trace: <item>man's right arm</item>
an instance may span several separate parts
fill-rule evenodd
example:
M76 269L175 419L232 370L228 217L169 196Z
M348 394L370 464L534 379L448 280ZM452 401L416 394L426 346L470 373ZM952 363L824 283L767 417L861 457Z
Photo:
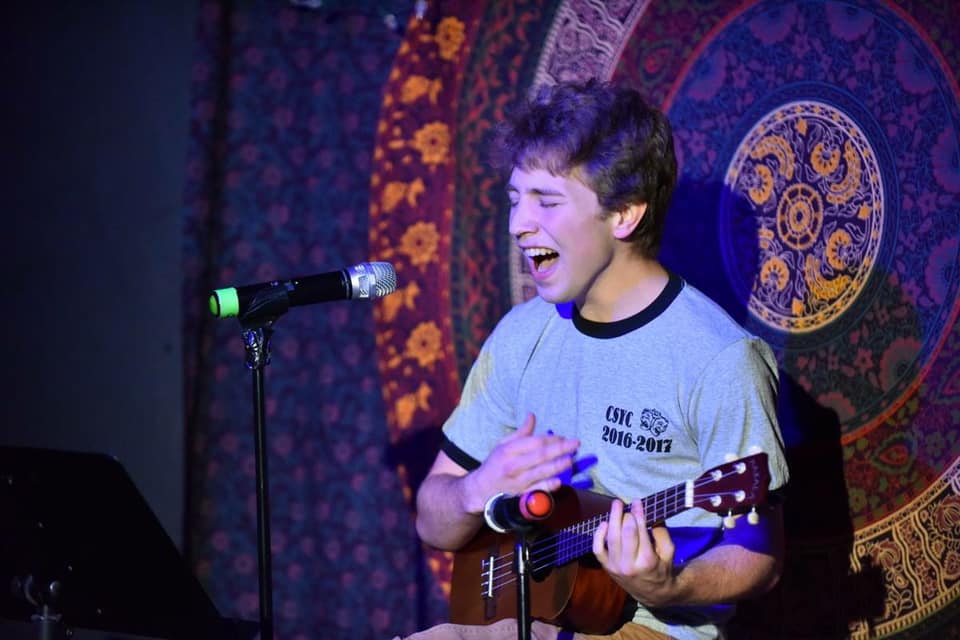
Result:
M487 500L498 493L516 495L535 488L553 492L562 484L558 476L571 466L580 441L553 435L534 435L535 417L529 414L523 424L514 432L502 439L479 467L469 473L441 450L418 492L416 525L418 534L424 542L439 549L457 550L470 541L483 524L483 510Z
M452 550L460 548L472 538L483 524L482 503L477 510L474 498L470 497L468 474L466 470L441 451L419 489L417 496L417 511L416 526L419 537L428 544L439 549Z

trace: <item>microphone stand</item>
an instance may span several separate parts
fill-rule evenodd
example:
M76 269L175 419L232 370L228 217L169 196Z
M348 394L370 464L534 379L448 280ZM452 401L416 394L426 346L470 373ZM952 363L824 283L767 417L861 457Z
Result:
M489 498L484 506L483 515L487 525L493 532L504 533L511 529L516 532L513 568L517 578L517 632L518 640L530 640L532 623L530 586L531 564L528 534L535 529L535 522L547 518L553 510L552 497L546 491L526 492L515 504L509 503L504 506L501 502L505 497L505 493L499 493ZM543 504L543 499L547 499L547 504Z
M525 528L521 527L516 530L515 559L517 578L517 634L518 640L530 640L532 623L531 614L529 546Z
M270 344L274 322L289 309L288 290L278 283L257 293L246 312L239 317L246 356L244 365L252 371L256 476L259 597L260 640L273 640L272 574L266 428L264 369L270 361Z
M268 482L263 369L269 362L269 350L272 328L269 323L261 327L247 328L242 332L246 356L245 365L252 371L256 473L258 551L259 605L260 636L261 640L272 640L273 635L272 622L272 578Z
M245 365L253 373L253 402L254 410L258 540L260 640L272 640L273 634L271 546L264 391L264 369L270 359L269 352L273 323L292 306L344 297L349 299L380 297L396 290L396 272L390 263L376 262L359 264L339 272L286 281L276 281L264 286L259 285L214 291L210 299L210 310L216 317L229 317L233 312L225 313L224 300L233 299L227 306L239 310L242 298L244 311L238 314L246 355Z

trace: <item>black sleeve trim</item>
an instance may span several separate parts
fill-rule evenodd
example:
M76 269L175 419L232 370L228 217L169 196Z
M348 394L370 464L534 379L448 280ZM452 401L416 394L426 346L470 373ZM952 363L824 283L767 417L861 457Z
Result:
M443 433L442 437L440 449L455 462L468 471L472 471L479 467L481 463L465 452L451 441Z

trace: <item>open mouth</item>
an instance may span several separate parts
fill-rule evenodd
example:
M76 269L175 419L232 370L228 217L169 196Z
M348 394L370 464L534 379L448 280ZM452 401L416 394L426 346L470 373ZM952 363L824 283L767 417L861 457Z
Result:
M555 263L559 256L558 252L544 248L529 248L524 250L524 253L531 262L534 271L539 272L546 271Z

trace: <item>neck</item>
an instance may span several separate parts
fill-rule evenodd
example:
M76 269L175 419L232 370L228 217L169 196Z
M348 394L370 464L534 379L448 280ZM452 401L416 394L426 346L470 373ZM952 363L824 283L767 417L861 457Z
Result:
M578 309L583 318L596 322L615 322L632 316L644 310L656 299L666 286L669 278L668 271L655 259L631 256L623 266L615 271L610 269L603 277L603 282L597 281L583 297L577 300Z

